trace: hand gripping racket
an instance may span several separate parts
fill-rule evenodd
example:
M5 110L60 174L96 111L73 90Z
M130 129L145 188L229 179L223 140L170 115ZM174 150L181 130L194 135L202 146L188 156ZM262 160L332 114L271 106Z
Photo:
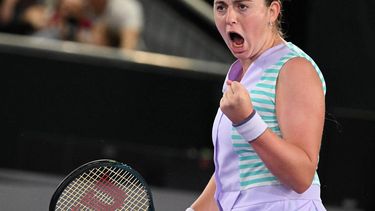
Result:
M112 160L103 159L89 162L72 171L69 175L64 178L55 191L51 199L49 211L62 210L64 211L69 210L75 211L90 210L101 210L110 211L115 210L138 211L154 211L154 207L151 192L147 184L140 174L128 165Z

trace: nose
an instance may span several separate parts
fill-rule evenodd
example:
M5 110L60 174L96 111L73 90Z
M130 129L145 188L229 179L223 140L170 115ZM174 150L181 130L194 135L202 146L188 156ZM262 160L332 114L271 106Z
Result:
M232 25L237 23L237 17L235 11L232 9L234 8L228 7L226 15L226 22L228 25Z

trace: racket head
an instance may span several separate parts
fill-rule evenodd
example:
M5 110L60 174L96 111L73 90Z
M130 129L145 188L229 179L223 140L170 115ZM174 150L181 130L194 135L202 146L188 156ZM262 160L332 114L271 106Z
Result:
M49 209L50 211L61 210L137 210L154 211L153 201L151 191L148 185L142 176L138 172L128 165L114 160L106 159L99 159L83 164L68 174L57 187L51 199Z

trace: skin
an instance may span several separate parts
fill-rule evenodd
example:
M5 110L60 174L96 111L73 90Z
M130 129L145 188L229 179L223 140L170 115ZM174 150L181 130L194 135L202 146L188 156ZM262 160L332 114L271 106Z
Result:
M303 58L292 58L282 67L276 85L276 114L283 137L279 137L268 129L255 140L250 143L267 167L283 184L298 193L303 193L310 187L317 167L324 123L325 101L321 82L312 64ZM280 2L274 0L268 8L263 0L215 0L214 5L215 22L218 29L225 42L235 57L242 63L243 73L236 81L226 81L228 87L220 102L220 107L223 113L234 123L239 123L251 114L253 108L251 99L245 87L239 82L252 62L266 50L285 41L280 37L275 24L281 8ZM196 211L205 210L217 210L217 207L211 208L214 203L215 179L211 178L206 188L192 205ZM236 32L244 38L243 43L236 43L231 40L228 32Z
M122 29L120 33L120 37L121 41L120 46L122 49L136 49L137 45L138 41L139 43L140 31L136 29L127 28L125 29L126 28Z
M239 59L243 66L243 70L247 70L250 64L262 54L267 49L282 42L282 40L269 24L275 22L278 16L281 5L275 2L268 8L263 0L214 0L214 16L217 29L234 56ZM241 35L244 39L244 44L236 47L234 43L230 40L229 32L235 32Z
M45 16L45 6L41 4L36 4L30 6L23 11L21 17L23 22L29 23L37 30L42 28L46 26L47 22ZM6 25L10 23L14 17L16 10L16 8L17 4L21 1L17 0L4 0L2 1L0 0L0 25L2 24Z
M9 23L12 19L14 14L14 9L18 1L19 0L3 0L0 4L0 24L4 24L4 25Z

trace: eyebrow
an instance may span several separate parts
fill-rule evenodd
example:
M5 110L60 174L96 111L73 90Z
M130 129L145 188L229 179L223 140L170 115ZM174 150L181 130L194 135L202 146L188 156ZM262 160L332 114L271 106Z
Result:
M253 0L231 0L233 4L234 3L238 3L248 1L249 2L253 2ZM213 3L218 4L226 3L222 0L214 0L216 1Z
M232 0L233 3L237 3L247 1L252 2L254 0Z
M223 4L225 2L222 0L215 0L214 3L215 4Z

